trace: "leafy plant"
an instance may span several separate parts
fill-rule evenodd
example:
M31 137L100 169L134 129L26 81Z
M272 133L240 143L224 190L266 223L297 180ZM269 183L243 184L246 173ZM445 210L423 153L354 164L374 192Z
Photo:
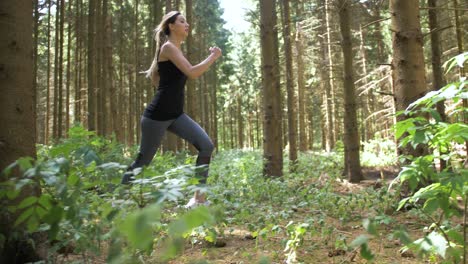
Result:
M462 157L455 145L464 144L468 139L468 125L462 122L458 115L466 114L468 110L460 102L464 99L468 99L467 79L463 76L459 81L449 84L437 91L430 92L410 105L404 112L409 118L396 124L397 137L401 139L401 146L409 145L416 147L422 144L433 150L435 154L430 154L419 157L413 157L411 163L403 168L397 179L403 183L408 182L410 187L415 193L399 202L398 210L402 208L409 203L413 205L430 219L432 224L429 228L431 232L423 238L408 244L406 248L414 249L423 254L434 254L451 261L458 262L466 255L466 231L462 231L464 228L445 220L460 216L463 212L465 221L464 226L466 226L466 220L468 197L468 170L462 166L455 166L451 161L456 160ZM448 100L456 106L450 111L448 116L453 123L444 122L435 108L436 104ZM468 57L468 53L464 53L448 61L445 65L448 72L457 65L461 68ZM448 167L438 172L434 164L436 159L448 161ZM460 209L458 205L460 199L465 205ZM430 120L424 116L431 116Z

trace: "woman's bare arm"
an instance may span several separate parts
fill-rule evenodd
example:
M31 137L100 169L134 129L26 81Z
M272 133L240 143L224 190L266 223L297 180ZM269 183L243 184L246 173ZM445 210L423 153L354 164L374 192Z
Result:
M197 65L193 65L189 62L178 48L174 44L167 42L161 47L160 58L162 60L169 60L173 62L188 78L194 79L198 77L208 70L211 65L221 56L221 51L218 47L210 48L211 54L204 60Z

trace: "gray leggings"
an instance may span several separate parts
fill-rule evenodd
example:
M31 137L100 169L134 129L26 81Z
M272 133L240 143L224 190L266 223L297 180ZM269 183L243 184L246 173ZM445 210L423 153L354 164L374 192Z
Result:
M129 170L141 167L146 166L151 162L157 150L160 146L162 138L167 130L186 140L193 145L199 151L196 163L197 166L201 166L202 168L198 170L197 176L199 177L200 183L204 184L208 175L208 167L214 147L213 143L205 131L194 121L187 114L183 114L176 119L164 121L153 120L143 116L141 120L141 127L142 137L139 152L136 160L130 165Z

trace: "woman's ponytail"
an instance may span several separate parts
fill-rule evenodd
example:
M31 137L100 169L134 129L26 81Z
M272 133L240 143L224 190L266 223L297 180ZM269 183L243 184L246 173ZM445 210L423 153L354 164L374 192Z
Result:
M148 70L141 72L145 73L147 78L150 78L153 85L157 85L157 81L159 73L158 72L158 62L161 46L166 42L168 37L170 33L168 25L170 23L174 23L175 20L180 13L181 12L175 11L171 11L163 17L163 19L155 30L154 38L156 42L156 46L155 55L151 65Z

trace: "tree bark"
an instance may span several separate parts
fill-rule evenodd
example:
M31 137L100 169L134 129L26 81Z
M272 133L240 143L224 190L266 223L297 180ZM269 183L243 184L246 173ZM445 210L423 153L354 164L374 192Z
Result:
M463 31L461 25L458 9L458 1L456 0L452 0L453 2L454 7L455 11L455 16L456 32L457 42L458 54L462 54L464 51L463 35ZM460 77L466 77L465 74L465 67L459 67L459 71ZM468 115L465 110L462 117L463 119L465 124L468 124ZM463 99L463 106L466 110L468 107L468 101L467 99ZM465 147L468 152L468 141L465 142ZM468 157L466 158L465 159L465 164L468 163Z
M87 54L88 52L87 61L87 74L88 81L87 96L87 118L88 128L90 131L94 131L97 129L96 110L97 103L95 90L96 88L96 76L95 72L96 62L95 55L96 57L95 46L95 18L96 2L99 0L89 0L88 25L88 47Z
M360 141L358 131L358 125L356 111L356 102L353 67L353 48L351 36L350 19L351 6L349 0L339 0L339 4L340 8L339 12L342 41L341 45L343 50L344 62L344 106L345 110L344 115L344 122L345 132L344 137L346 162L347 164L347 169L346 174L350 182L360 182L362 179L362 175L360 163Z
M21 178L20 170L13 170L9 176L2 173L4 169L19 158L27 156L36 158L35 140L36 136L36 98L33 86L33 30L32 1L2 0L0 5L0 60L2 64L0 68L1 95L0 100L0 123L6 125L0 131L0 180L2 184L11 177ZM3 209L0 216L0 233L3 239L0 255L0 263L19 263L34 262L47 259L46 247L43 241L34 241L22 235L18 235L18 227L14 227L14 223L20 212L12 214ZM2 201L3 207L18 205L24 198L41 194L39 184L22 189L19 197L13 201Z
M430 9L428 10L429 16L429 27L431 32L431 46L432 64L433 86L433 90L436 91L440 89L445 85L442 68L441 59L440 34L437 30L439 26L438 23L438 16L436 6L437 8L437 0L428 0L428 6ZM441 117L443 122L447 121L446 120L445 108L444 101L437 103L437 110ZM446 163L444 159L440 159L440 169L442 170L446 167Z
M242 113L242 105L241 94L237 94L236 103L237 130L238 134L237 139L238 137L238 145L237 147L241 149L244 147L244 125Z
M187 21L191 24L192 29L188 36L186 40L187 58L191 63L194 63L195 55L194 51L195 45L193 37L193 28L195 28L196 24L194 20L193 13L193 4L192 0L185 0L186 12L186 17ZM195 120L198 118L196 105L198 101L196 94L196 84L195 80L190 80L190 78L187 82L187 91L186 96L187 106L187 110L190 116ZM196 153L196 149L190 145L189 150L192 154Z
M333 102L332 96L331 87L330 77L328 67L329 63L328 56L327 31L326 26L326 15L323 15L322 22L322 26L320 27L321 33L324 37L320 38L320 43L321 49L320 53L321 57L320 75L321 79L321 90L325 92L322 99L323 104L322 108L323 117L322 138L323 138L322 142L325 150L329 152L333 149L335 144L333 132L334 126L332 106Z
M166 9L166 13L170 13L168 12L172 11L173 7L172 9L172 0L166 0L166 4L165 5Z
M50 52L51 48L51 11L52 1L48 0L48 8L47 29L47 78L46 83L47 81L46 102L46 110L45 125L44 123L45 129L44 143L47 144L49 143L49 129L50 111L51 113L50 106L50 89L51 67L51 56Z
M117 106L116 102L117 94L115 85L114 81L113 70L114 72L113 62L112 27L112 15L109 11L109 4L107 0L104 3L104 70L105 68L104 83L105 87L103 96L104 96L106 102L105 112L104 114L107 120L105 128L105 134L108 135L117 130L116 125L118 117L117 112Z
M325 0L325 16L326 34L327 56L328 76L328 80L325 81L329 82L327 89L327 104L328 112L329 136L329 146L330 150L335 149L336 138L337 132L335 126L336 119L335 100L334 72L333 58L333 54L331 42L332 42L331 33L331 21L330 0Z
M60 36L60 18L59 20L60 14L60 1L56 1L55 29L54 54L54 79L53 102L53 138L55 141L58 137L58 124L59 124L58 120L59 110L58 106L59 96L59 70L60 72L59 60L60 48L59 50Z
M33 90L36 91L36 98L38 98L39 88L37 84L38 60L38 41L39 29L38 31L39 25L39 1L37 0L33 0L34 15L33 20L34 22L33 27L33 32L34 36L33 41ZM38 139L40 139L40 133L36 133L36 142L42 142ZM40 132L40 122L38 128Z
M71 13L72 1L68 1L68 17L67 38L67 56L66 77L66 86L65 107L65 135L67 135L70 125L70 96L71 74L71 32L72 28L71 17Z
M271 177L278 176L282 176L283 162L282 157L281 134L281 117L280 92L278 88L279 77L277 74L278 61L277 57L278 51L274 51L277 46L277 32L275 31L276 23L276 0L260 0L261 39L262 77L263 102L264 114L264 144L263 144L265 164L264 165L264 174Z
M283 30L283 36L285 53L286 67L286 76L287 102L288 110L287 108L288 124L288 131L289 153L289 158L291 163L290 170L293 170L295 166L294 165L297 161L297 124L296 99L294 85L294 81L292 59L291 28L290 27L291 23L290 18L290 13L289 0L282 0ZM304 124L304 112L300 121L303 126ZM301 130L301 132L306 132L302 125ZM301 57L302 59L302 54L298 53L298 58ZM303 147L304 142L301 141L301 147Z
M57 139L62 138L63 136L63 80L63 75L64 69L63 65L64 53L64 26L65 4L64 0L60 0L60 39L59 50L58 79L58 110Z
M81 73L82 65L81 58L82 50L81 46L82 38L82 33L81 4L81 0L75 0L75 7L75 38L76 48L74 54L75 67L74 76L74 122L81 122Z
M390 0L390 8L392 32L393 58L393 78L396 101L396 111L404 110L413 102L424 95L426 92L426 86L425 67L423 51L423 39L421 30L418 1L396 0ZM425 152L424 148L420 148L414 149L410 147L400 147L398 150L400 154L406 155L419 156ZM406 119L406 116L401 115L396 118L399 121Z
M305 66L304 59L303 35L303 31L301 23L297 21L296 26L296 32L295 43L297 55L297 76L298 98L298 102L299 134L299 151L303 152L307 150L307 144L306 121L306 115L305 104L306 106L305 95L306 91L305 84ZM297 3L296 10L296 15L301 18L303 8L304 7ZM297 132L297 126L296 129Z

